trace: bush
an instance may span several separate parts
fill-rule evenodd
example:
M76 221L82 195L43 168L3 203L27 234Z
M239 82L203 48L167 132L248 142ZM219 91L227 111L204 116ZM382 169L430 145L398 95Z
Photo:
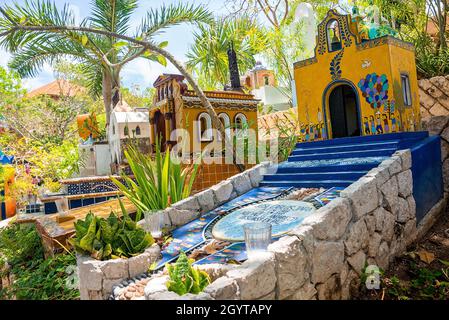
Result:
M79 298L79 291L71 286L66 285L71 275L68 273L69 267L76 268L76 258L70 254L61 254L45 260L40 238L36 230L34 225L26 225L14 224L0 230L0 267L3 267L6 262L10 265L10 269L5 272L11 272L15 280L10 286L0 290L0 299L9 299L14 298L28 300L62 300L75 299ZM1 277L7 274L0 274Z

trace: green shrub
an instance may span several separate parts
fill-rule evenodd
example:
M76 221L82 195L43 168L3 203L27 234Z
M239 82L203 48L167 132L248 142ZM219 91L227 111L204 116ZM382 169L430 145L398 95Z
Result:
M28 300L62 300L75 299L79 298L79 291L71 286L67 286L67 280L71 276L67 271L69 267L76 268L76 258L70 254L61 254L45 260L40 238L34 225L26 225L14 224L0 230L0 268L6 262L10 265L10 269L4 274L0 274L0 276L5 276L8 271L13 274L15 280L11 285L0 290L0 299L9 299L14 298Z
M139 226L125 213L123 217L119 219L112 211L107 219L95 216L91 211L84 220L78 220L75 224L76 236L70 240L72 244L78 252L89 255L98 260L105 260L119 258L128 258L144 252L144 250L153 244L154 240L151 235L145 231Z
M182 250L177 261L175 264L167 264L167 267L169 274L170 279L167 283L167 287L169 291L173 291L179 295L183 295L189 293L197 294L203 291L206 286L210 283L209 275L205 272L198 269L199 268L192 267L193 259L189 260L185 254Z

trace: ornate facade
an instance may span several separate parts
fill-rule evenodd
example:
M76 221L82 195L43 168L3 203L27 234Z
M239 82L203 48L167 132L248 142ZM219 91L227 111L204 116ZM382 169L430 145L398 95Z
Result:
M306 141L353 136L382 134L387 133L420 130L420 116L418 90L414 48L412 44L404 42L389 35L371 39L370 40L361 24L360 18L343 15L331 10L318 27L317 45L315 49L315 57L295 63L294 70L299 119L301 130L301 140Z

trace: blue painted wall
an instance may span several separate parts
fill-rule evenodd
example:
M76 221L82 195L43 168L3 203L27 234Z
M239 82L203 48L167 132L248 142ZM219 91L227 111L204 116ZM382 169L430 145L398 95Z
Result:
M421 221L425 215L443 196L442 164L441 163L441 153L440 136L431 136L415 144L411 147L412 159L413 193L416 203L416 214L417 222Z

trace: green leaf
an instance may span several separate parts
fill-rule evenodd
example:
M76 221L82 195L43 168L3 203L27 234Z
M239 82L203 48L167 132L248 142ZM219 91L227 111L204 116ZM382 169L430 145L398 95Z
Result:
M119 49L123 47L128 45L129 44L125 41L119 41L115 43L114 42L113 46L115 49Z
M164 48L168 46L168 41L164 41L162 42L158 45L160 49L161 48Z
M83 46L86 46L88 41L89 40L87 35L82 35L81 42Z
M157 57L157 61L162 65L165 67L167 66L167 61L165 57L161 55L158 55Z

